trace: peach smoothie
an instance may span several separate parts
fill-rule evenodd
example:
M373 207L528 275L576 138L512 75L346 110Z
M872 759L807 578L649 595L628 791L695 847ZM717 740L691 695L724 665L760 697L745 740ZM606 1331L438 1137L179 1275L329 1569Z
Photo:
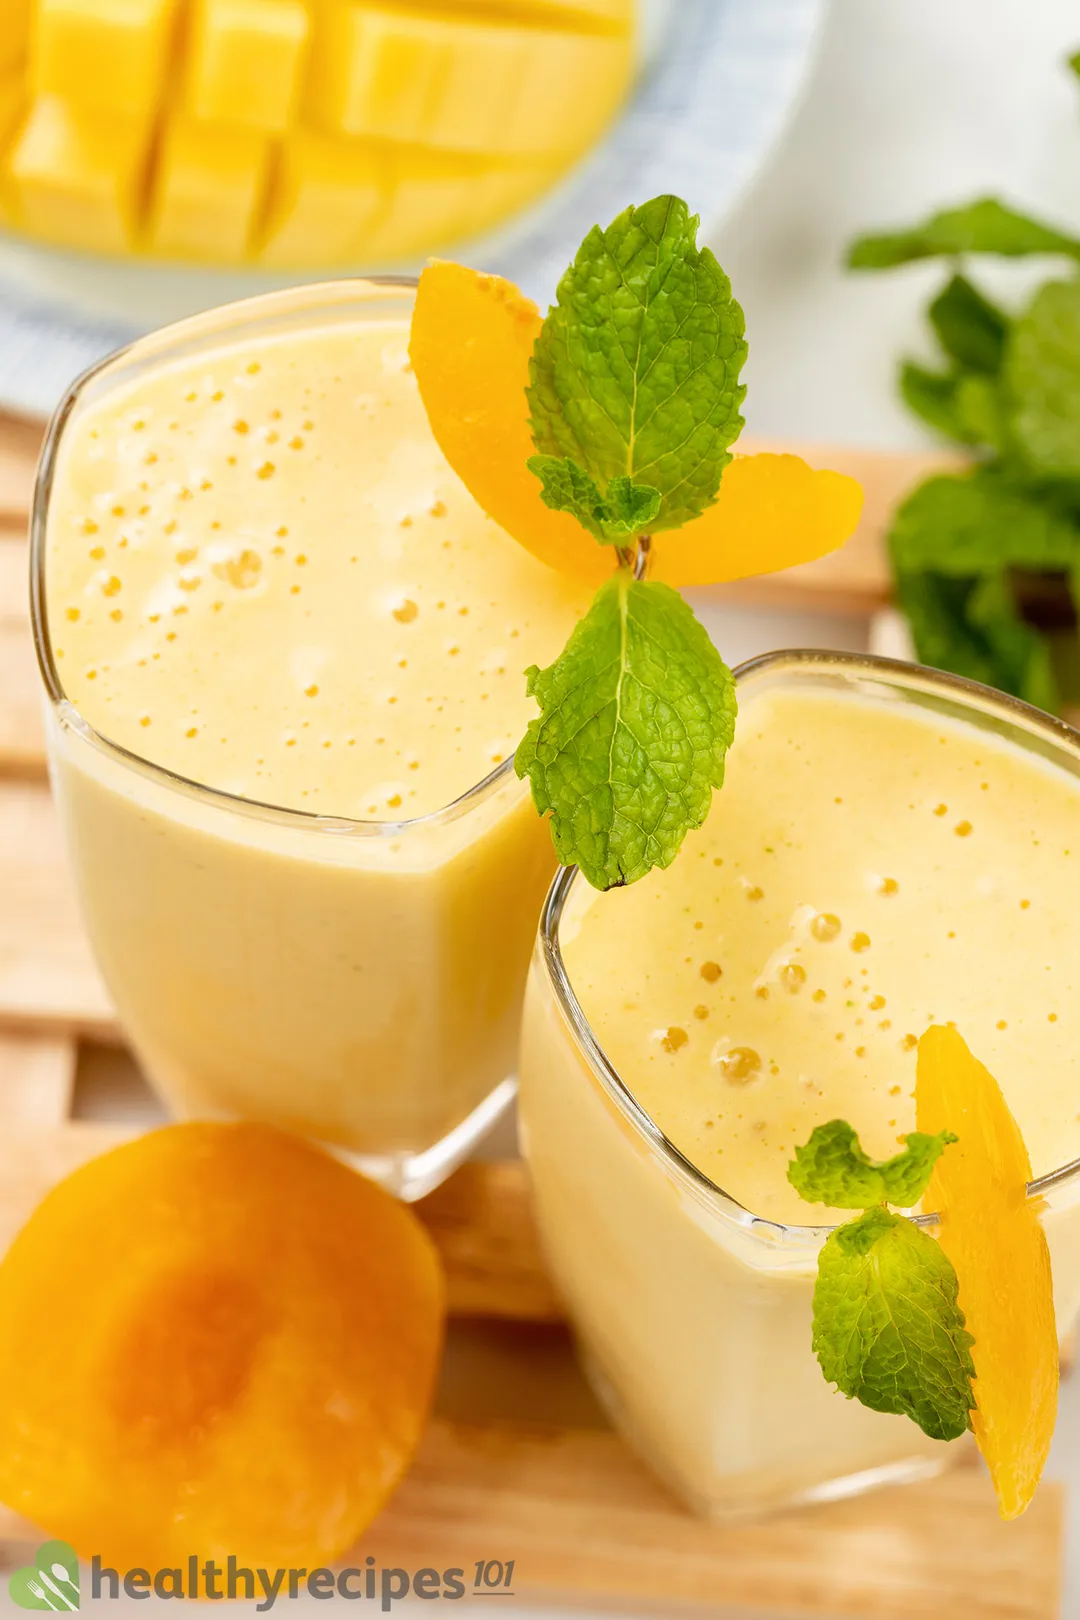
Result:
M485 517L445 462L430 433L407 358L410 291L358 283L272 296L185 324L135 347L84 385L54 444L40 519L48 645L53 664L53 763L90 937L124 1023L151 1076L181 1115L251 1116L348 1149L405 1192L419 1193L471 1137L512 1087L521 994L535 921L555 862L547 836L509 762L530 714L523 669L555 657L588 600L585 592L533 559Z
M614 1412L646 1456L693 1504L721 1514L832 1493L932 1466L948 1450L903 1418L875 1413L829 1388L811 1351L811 1298L821 1226L850 1217L802 1202L786 1179L788 1161L818 1123L846 1118L873 1157L887 1158L914 1124L915 1042L930 1023L952 1021L1001 1083L1029 1147L1036 1178L1080 1158L1080 755L1069 729L985 692L923 672L819 655L774 655L738 678L740 715L723 791L672 867L605 895L561 878L549 906L528 993L522 1071L523 1116L543 1235L593 1371ZM1062 1330L1080 1305L1080 1216L1068 1212L1076 1187L1053 1194L1047 1220Z

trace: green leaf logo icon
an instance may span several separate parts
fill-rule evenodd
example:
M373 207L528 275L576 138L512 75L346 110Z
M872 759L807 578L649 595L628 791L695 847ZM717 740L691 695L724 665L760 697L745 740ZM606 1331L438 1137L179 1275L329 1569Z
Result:
M33 1563L15 1571L9 1578L9 1590L12 1600L20 1607L31 1610L51 1610L58 1613L78 1610L80 1606L79 1575L78 1560L73 1548L66 1542L55 1540L44 1543L37 1551Z

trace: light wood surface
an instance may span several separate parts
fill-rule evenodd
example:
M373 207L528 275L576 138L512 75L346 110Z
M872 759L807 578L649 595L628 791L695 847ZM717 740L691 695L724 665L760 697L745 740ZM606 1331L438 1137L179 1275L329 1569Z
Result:
M960 1467L934 1481L732 1527L716 1527L683 1511L610 1433L502 1423L474 1424L434 1420L406 1482L363 1540L355 1559L373 1555L379 1568L460 1568L471 1590L477 1560L514 1560L513 1591L515 1598L642 1609L667 1615L689 1606L715 1615L732 1607L752 1616L853 1617L870 1620L1053 1620L1060 1614L1060 1547L1064 1495L1058 1486L1044 1486L1026 1517L1007 1526L998 1521L989 1484L980 1472ZM27 1523L0 1507L0 1549L32 1548L38 1536Z

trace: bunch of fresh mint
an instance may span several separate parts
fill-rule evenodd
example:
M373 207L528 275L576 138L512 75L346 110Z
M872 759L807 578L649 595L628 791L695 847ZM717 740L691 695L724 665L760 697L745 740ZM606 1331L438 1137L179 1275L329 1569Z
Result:
M632 882L673 860L688 830L703 824L733 737L736 707L733 678L688 605L671 587L646 579L651 534L678 528L714 504L731 445L742 429L740 373L746 354L743 314L713 253L696 245L697 219L680 199L666 196L623 212L609 228L590 231L560 286L533 353L529 399L535 455L529 462L549 507L572 514L598 543L616 547L619 564L553 666L528 670L529 691L541 708L516 752L517 773L530 778L536 808L550 815L554 846L562 864L576 864L599 890Z
M942 355L937 370L906 360L900 371L900 390L909 407L940 434L972 451L970 472L931 478L915 491L896 513L889 542L898 600L909 621L919 660L1001 688L1053 713L1080 700L1080 642L1077 635L1077 607L1080 602L1080 272L1059 274L1042 285L1024 309L1010 314L968 280L962 266L969 255L1046 256L1080 263L1080 239L1018 213L996 199L939 213L917 228L859 239L849 250L849 266L861 270L886 269L929 257L953 260L952 274L927 311ZM1080 76L1080 53L1068 65Z
M951 1132L908 1134L903 1152L881 1163L867 1158L852 1127L841 1119L815 1128L807 1145L796 1149L787 1177L803 1200L837 1209L859 1209L863 1213L832 1231L820 1253L813 1299L813 1348L826 1379L845 1395L876 1411L907 1416L932 1438L951 1441L970 1428L970 1412L974 1408L972 1340L959 1304L956 1272L941 1246L912 1221L886 1207L912 1208L918 1202L943 1151L958 1140Z

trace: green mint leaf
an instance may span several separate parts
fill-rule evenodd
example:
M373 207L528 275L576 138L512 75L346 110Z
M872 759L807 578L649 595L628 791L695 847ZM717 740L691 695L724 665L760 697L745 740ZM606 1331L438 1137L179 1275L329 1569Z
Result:
M876 1411L909 1416L929 1437L945 1440L957 1438L970 1427L970 1410L974 1407L972 1341L959 1305L956 1272L938 1243L905 1218L879 1207L834 1230L821 1251L813 1300L813 1348L826 1379L847 1396Z
M904 1151L885 1161L874 1161L866 1155L852 1126L839 1118L814 1129L807 1144L797 1148L786 1172L790 1183L804 1200L836 1208L865 1209L872 1204L889 1203L909 1209L919 1200L944 1149L958 1140L950 1131L932 1135L914 1132L906 1136Z
M929 306L929 319L945 352L964 369L996 375L1000 369L1010 324L1008 318L962 275L956 274Z
M696 245L697 219L677 197L660 197L638 208L628 208L606 229L591 230L562 281L535 348L528 393L534 444L540 456L572 460L610 500L611 481L621 477L660 491L660 505L650 522L655 530L675 529L713 505L729 452L743 425L739 410L745 391L738 378L746 356L743 314L713 253Z
M594 480L573 459L538 455L529 459L527 466L543 483L542 500L549 508L570 512L599 542L621 545L642 532L657 514L660 504L660 492L649 486L636 484L625 476L611 479L605 494L601 492Z
M1016 321L1003 374L1011 400L1011 438L1016 450L1030 471L1043 478L1066 479L1080 477L1080 280L1048 282L1037 292L1028 310Z
M890 553L898 570L931 570L942 575L975 576L1013 565L1033 569L1067 570L1080 560L1080 529L1069 518L1018 485L998 468L980 468L969 475L935 477L923 483L897 509L889 539Z
M1077 77L1080 77L1080 52L1077 52L1067 59L1067 65Z
M980 253L1014 257L1036 254L1052 254L1080 258L1080 240L1016 212L995 199L990 198L934 215L922 225L905 231L866 236L853 243L848 254L847 265L854 269L887 269L925 258Z
M911 410L936 431L946 437L966 444L972 442L969 426L959 405L958 393L960 378L956 374L932 372L912 361L906 361L901 364L899 383L901 395Z
M1007 396L997 378L972 372L960 376L957 380L955 399L956 416L963 436L968 443L985 446L999 453L1004 452L1008 444L1009 432Z
M558 660L544 671L534 666L528 671L529 691L541 706L515 756L516 773L531 780L534 801L541 814L550 812L553 841L561 863L578 865L592 886L601 890L636 881L655 866L666 867L675 857L687 831L703 824L714 790L722 785L726 752L732 741L736 706L733 679L701 626L679 594L662 583L636 582L621 568L601 589Z
M909 623L919 663L957 674L1011 694L1050 713L1060 713L1062 700L1047 638L1023 620L1016 608L1010 576L1001 571L982 577L958 577L935 572L898 569L895 580L898 605Z

